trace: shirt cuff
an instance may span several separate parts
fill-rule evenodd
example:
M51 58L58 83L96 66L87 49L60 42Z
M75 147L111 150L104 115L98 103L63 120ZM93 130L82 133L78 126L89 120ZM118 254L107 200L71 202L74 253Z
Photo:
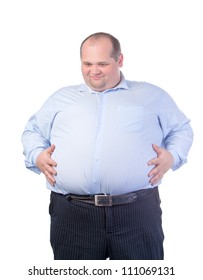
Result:
M174 161L173 166L170 168L174 171L178 169L185 163L186 163L186 160L182 160L177 153L177 152L171 150L167 150L172 154Z
M30 156L30 160L26 160L25 162L26 168L27 168L32 171L33 171L38 174L41 174L41 170L36 166L36 160L38 156L43 150L44 149L38 149L34 151Z

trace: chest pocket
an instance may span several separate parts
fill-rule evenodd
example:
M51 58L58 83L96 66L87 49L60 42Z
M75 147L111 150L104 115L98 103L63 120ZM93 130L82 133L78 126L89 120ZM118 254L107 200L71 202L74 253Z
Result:
M119 128L125 131L130 132L135 132L139 131L142 127L143 126L144 110L142 106L118 106L117 115L118 124Z

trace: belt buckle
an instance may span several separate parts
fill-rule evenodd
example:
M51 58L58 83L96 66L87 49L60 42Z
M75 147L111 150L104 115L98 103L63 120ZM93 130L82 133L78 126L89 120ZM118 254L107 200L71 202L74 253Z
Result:
M112 196L110 195L95 195L95 206L112 206Z

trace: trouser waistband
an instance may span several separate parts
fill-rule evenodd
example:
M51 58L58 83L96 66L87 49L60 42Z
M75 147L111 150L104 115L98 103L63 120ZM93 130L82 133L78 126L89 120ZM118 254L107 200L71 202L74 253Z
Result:
M109 206L125 204L129 203L134 202L139 199L152 194L158 191L158 187L153 187L155 188L148 188L125 194L117 195L98 194L94 195L81 195L69 194L65 196L67 200L76 200L82 202L93 204L96 206Z

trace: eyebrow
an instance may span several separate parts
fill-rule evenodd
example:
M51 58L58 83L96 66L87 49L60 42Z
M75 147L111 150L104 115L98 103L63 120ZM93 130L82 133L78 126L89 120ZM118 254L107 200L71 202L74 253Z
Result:
M101 61L96 63L92 63L88 61L82 61L83 64L109 64L109 62L105 61Z

